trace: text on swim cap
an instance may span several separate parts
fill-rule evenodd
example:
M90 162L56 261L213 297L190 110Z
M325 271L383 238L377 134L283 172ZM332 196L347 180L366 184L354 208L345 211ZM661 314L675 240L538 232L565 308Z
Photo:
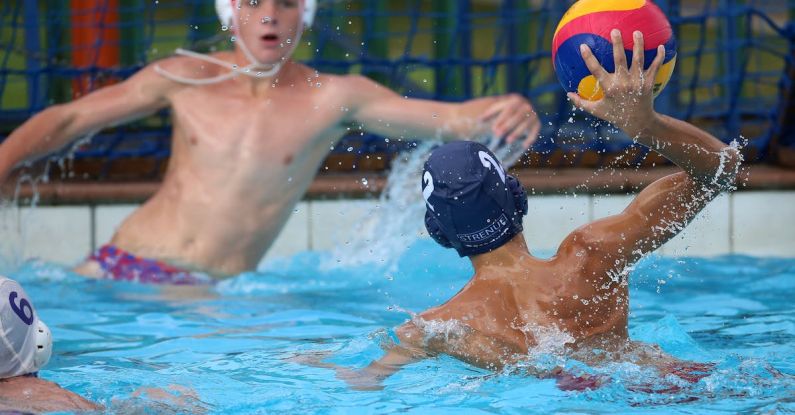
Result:
M476 232L467 234L458 234L457 236L459 240L465 243L479 243L493 238L493 237L502 235L508 228L508 220L504 213L500 217L487 227Z
M488 153L484 151L479 151L478 156L483 166L490 170L492 165L494 166L501 179L502 183L506 183L506 176L504 170L500 164Z
M9 300L10 306L12 310L26 325L32 325L34 320L34 316L32 307L27 299L20 297L16 291L11 291L9 296ZM19 300L18 305L16 301L19 296Z

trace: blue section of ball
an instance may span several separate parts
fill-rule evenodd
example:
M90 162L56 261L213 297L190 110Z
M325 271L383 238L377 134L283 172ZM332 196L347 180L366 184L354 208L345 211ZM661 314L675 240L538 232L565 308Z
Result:
M576 92L581 80L591 74L582 57L579 49L581 44L587 44L607 72L614 73L615 67L612 45L609 40L595 34L578 34L570 38L561 44L557 51L554 64L555 70L562 86L568 92ZM668 62L676 56L677 42L673 36L665 43L665 54L664 63ZM644 68L648 69L657 55L657 49L645 50L644 57ZM632 50L625 50L627 62L630 66L633 55Z

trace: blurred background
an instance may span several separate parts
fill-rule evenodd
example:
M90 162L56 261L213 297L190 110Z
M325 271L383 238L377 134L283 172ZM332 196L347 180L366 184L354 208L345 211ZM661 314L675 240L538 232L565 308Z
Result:
M295 58L325 72L364 74L407 96L459 101L479 96L516 92L531 98L545 125L539 142L517 167L549 168L622 166L645 167L664 165L666 161L642 149L609 126L573 112L553 72L550 50L552 35L560 18L573 1L545 0L392 0L320 1L315 25L305 36ZM203 52L231 48L230 33L222 29L210 0L4 0L0 5L0 140L33 114L52 104L66 102L101 86L120 81L152 61L171 55L178 46ZM657 0L671 21L679 44L677 66L672 80L656 103L659 111L694 122L727 142L742 142L748 162L795 167L795 0ZM69 181L156 181L163 173L170 152L169 114L165 111L148 119L106 130L79 144L66 162L54 166L50 175ZM412 144L354 132L337 146L320 172L385 172L395 154Z

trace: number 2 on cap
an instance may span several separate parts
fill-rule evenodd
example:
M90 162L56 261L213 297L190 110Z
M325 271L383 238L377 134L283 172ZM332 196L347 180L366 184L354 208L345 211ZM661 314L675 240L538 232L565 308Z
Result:
M491 166L494 166L503 183L507 182L506 181L506 176L504 170L500 164L489 154L483 151L479 151L478 154L480 160L483 166L488 169L491 169Z
M435 188L434 187L432 175L429 171L426 171L423 176L423 181L426 186L423 190L423 196L426 203L431 210L435 212L434 207L430 204L429 199L433 192Z
M17 297L19 296L17 292L12 291L9 296L10 307L14 312L24 323L28 325L32 325L34 318L33 310L30 304L27 299L20 297L18 304L16 301Z

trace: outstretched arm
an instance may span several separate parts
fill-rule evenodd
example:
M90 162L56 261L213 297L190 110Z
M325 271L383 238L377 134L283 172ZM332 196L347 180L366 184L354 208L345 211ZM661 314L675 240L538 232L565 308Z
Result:
M540 129L540 122L531 104L524 98L517 94L474 99L461 103L449 103L403 97L371 80L360 76L348 78L350 92L352 93L352 113L347 121L360 125L368 131L378 134L415 140L436 138L451 139L471 139L476 136L489 132L511 143L524 138L523 147L528 147L535 141Z
M27 161L31 161L57 151L78 138L97 131L110 125L126 122L152 113L168 105L166 95L174 84L155 73L151 67L147 67L122 83L100 89L70 103L52 106L34 116L14 131L0 146L0 183L4 182L11 170L18 165Z
M664 57L664 46L659 46L656 58L648 70L643 69L643 39L639 31L635 33L632 65L628 70L622 38L616 29L612 35L616 73L606 73L586 45L581 50L586 63L605 91L605 97L599 101L586 101L573 94L569 95L576 105L597 116L613 123L642 144L661 154L683 169L685 172L668 176L650 185L620 214L600 220L582 227L569 236L560 247L562 251L587 251L590 258L600 262L607 270L620 271L644 255L660 246L680 232L702 208L722 191L733 186L742 157L737 149L727 145L708 133L688 123L658 114L653 109L653 82Z
M338 379L345 381L354 390L379 390L383 389L382 381L409 364L422 360L429 356L425 351L405 343L411 343L411 337L421 332L411 323L407 323L395 330L402 344L393 344L388 347L384 356L372 362L366 367L359 369L354 369L322 361L329 355L325 353L301 356L290 360L306 365L334 370Z

